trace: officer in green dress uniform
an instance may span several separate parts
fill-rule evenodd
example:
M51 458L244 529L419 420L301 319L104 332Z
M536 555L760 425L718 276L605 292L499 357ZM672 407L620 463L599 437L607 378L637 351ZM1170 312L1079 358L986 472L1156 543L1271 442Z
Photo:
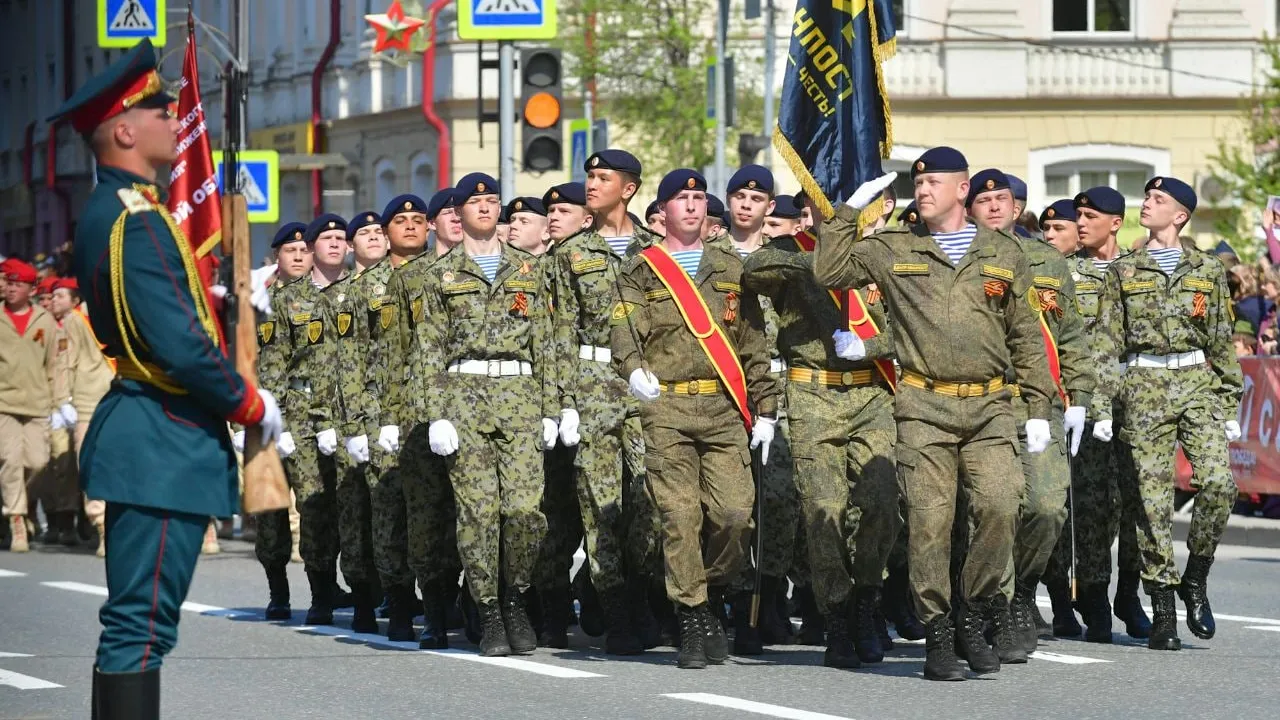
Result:
M99 614L103 627L94 667L93 716L100 719L160 717L159 669L176 642L178 619L191 581L208 518L230 516L238 510L236 460L226 422L262 426L267 442L279 435L282 422L275 398L244 381L225 352L219 328L198 277L190 244L166 209L156 180L159 169L176 160L179 123L168 110L172 99L163 92L152 45L145 39L69 98L50 120L67 121L88 141L97 162L97 185L78 220L73 267L88 306L92 324L110 356L119 357L118 376L99 405L84 440L80 466L82 486L88 496L107 501L105 532L108 597Z

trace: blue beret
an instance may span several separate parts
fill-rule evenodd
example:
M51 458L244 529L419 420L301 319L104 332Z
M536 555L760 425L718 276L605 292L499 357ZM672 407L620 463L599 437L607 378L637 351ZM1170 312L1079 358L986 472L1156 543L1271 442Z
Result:
M1098 186L1086 190L1077 194L1073 200L1073 204L1076 209L1088 207L1104 213L1123 217L1125 213L1125 198L1120 192L1107 186Z
M774 191L774 179L772 173L766 168L757 164L751 164L740 168L730 179L726 191L730 195L740 189L759 190L772 196Z
M532 197L521 197L514 198L506 207L508 219L516 213L531 213L546 217L546 213L545 207L540 199Z
M307 225L300 222L290 222L281 226L277 231L270 245L272 249L278 248L285 244L298 241L305 239L305 234L307 230Z
M946 146L939 146L928 150L920 156L912 166L911 173L912 178L919 174L926 173L936 173L960 172L968 169L967 161L963 154L953 148Z
M707 192L707 216L714 218L722 218L725 213L725 204L716 196Z
M618 149L606 149L593 153L584 164L584 171L589 171L593 169L606 169L629 173L639 177L642 173L642 166L639 160L629 152Z
M664 203L680 192L686 190L694 190L705 191L707 187L706 179L694 169L682 168L669 172L660 182L656 199L660 203ZM710 216L710 197L708 197L708 213Z
M435 220L442 210L456 205L456 192L454 188L446 188L436 192L427 203L425 214L428 221L430 222Z
M356 215L348 222L347 229L347 240L353 240L357 232L363 228L372 225L383 225L382 221L379 215L372 211L365 211Z
M586 206L586 192L583 183L571 182L553 186L542 196L542 204L548 209L554 204L567 204L581 206Z
M332 230L341 230L345 233L347 227L347 223L345 219L338 215L333 213L325 213L311 222L306 228L304 238L307 243L314 243L322 233Z
M508 211L508 206L505 205L500 208L498 217L497 224L502 225L506 225L510 223L510 215Z
M966 202L966 207L971 206L979 194L1010 188L1007 176L1002 171L992 168L988 168L975 173L970 179L970 187Z
M427 214L427 205L420 197L410 194L402 194L392 199L384 208L381 219L383 225L389 225L396 215L403 212L413 212Z
M1073 201L1068 199L1060 199L1049 205L1039 216L1039 225L1043 227L1046 221L1053 220L1061 220L1073 222L1077 219L1077 214Z
M1227 241L1221 240L1213 251L1213 255L1221 255L1226 254L1233 255L1238 257L1238 255L1232 246Z
M774 198L775 202L775 206L773 211L769 213L770 217L786 219L798 219L801 215L800 207L796 202L796 198L790 195L779 195Z
M899 224L914 225L920 222L920 219L916 204L913 200L899 213L897 219Z
M457 182L455 200L459 205L474 196L499 194L499 184L494 178L484 173L475 172L466 175Z
M1167 176L1157 176L1149 180L1145 187L1146 192L1154 189L1163 191L1185 207L1189 213L1194 212L1198 199L1196 193L1190 185L1176 178Z
M1027 200L1027 185L1022 179L1014 175L1006 173L1006 177L1013 195L1016 200L1020 200L1024 202Z
M1017 235L1026 238L1034 238L1035 236L1028 230L1020 224L1015 224L1013 227L1013 232Z
M654 201L649 204L646 209L644 216L646 220L650 217L661 212L662 212L658 202Z

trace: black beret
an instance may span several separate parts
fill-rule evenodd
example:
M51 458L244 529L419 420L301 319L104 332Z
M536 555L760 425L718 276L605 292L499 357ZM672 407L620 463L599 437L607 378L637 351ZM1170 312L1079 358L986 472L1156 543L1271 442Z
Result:
M801 216L801 210L794 197L790 195L779 195L774 198L775 204L773 211L769 213L769 217L788 219L799 219Z
M297 221L284 224L277 231L271 243L270 247L274 249L288 243L304 240L307 229L307 225Z
M1049 205L1039 216L1039 224L1042 228L1046 222L1052 220L1061 220L1073 222L1077 219L1077 214L1073 201L1069 199L1060 199Z
M1107 186L1098 186L1086 190L1077 194L1073 200L1073 204L1076 209L1086 207L1094 209L1104 213L1123 217L1125 213L1125 198L1119 191Z
M642 174L642 166L639 160L629 152L618 149L606 149L593 153L584 164L584 171L589 171L593 169L608 169L632 174L638 177Z
M1002 171L992 168L988 168L975 173L970 179L970 187L966 202L966 207L971 206L979 194L1010 188L1008 178Z
M353 240L357 232L363 228L372 225L377 225L381 226L383 224L379 215L372 211L364 211L356 215L348 222L347 229L347 240Z
M444 209L456 206L456 192L455 188L446 188L436 192L427 203L425 215L429 222L434 221Z
M658 202L654 201L647 206L644 216L646 220L653 215L658 214L662 212Z
M686 168L681 168L669 172L662 180L659 185L657 199L659 203L664 203L680 192L686 190L693 190L706 191L707 185L705 178L695 170ZM707 213L710 214L710 207Z
M963 154L953 148L946 146L939 146L928 150L920 156L912 166L911 171L911 177L924 173L939 173L960 172L968 169L967 161Z
M1027 185L1022 179L1014 175L1006 173L1010 188L1015 199L1025 202L1027 199Z
M484 173L476 172L466 175L457 182L455 200L459 205L474 196L499 194L499 186L497 181L492 177Z
M384 208L381 219L383 225L389 225L396 215L405 212L413 212L427 215L427 204L419 197L412 194L402 194L392 199Z
M914 225L920 222L920 218L916 204L913 200L899 213L897 219L899 224Z
M542 204L548 209L555 204L568 204L580 206L586 206L586 192L583 183L571 182L553 186L542 196Z
M766 168L757 164L751 164L740 168L730 179L726 191L729 195L741 189L758 190L772 196L774 191L774 179L772 173Z
M1145 187L1145 191L1158 190L1163 191L1186 208L1189 213L1194 212L1198 199L1196 193L1190 185L1176 178L1167 176L1157 176L1149 180Z
M539 198L521 196L514 199L505 207L509 222L511 216L517 213L531 213L546 217L547 212L542 202Z
M317 218L308 225L303 238L309 243L315 242L322 233L332 230L340 230L345 233L347 225L346 220L337 214L331 213L326 213Z
M707 216L714 218L722 218L725 213L725 204L716 196L707 192Z

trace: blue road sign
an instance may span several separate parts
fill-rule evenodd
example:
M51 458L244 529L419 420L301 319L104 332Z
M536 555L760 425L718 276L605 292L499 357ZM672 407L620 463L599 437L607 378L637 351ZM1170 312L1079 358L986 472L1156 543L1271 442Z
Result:
M583 119L570 121L570 138L571 158L570 163L571 173L570 181L585 183L586 177L585 165L588 155L588 148L587 121Z
M165 24L166 0L97 0L97 14L98 46L105 48L129 48L143 39L149 38L155 46L164 46L166 39L166 28Z
M276 223L279 219L279 186L278 155L277 151L241 151L239 158L239 192L245 196L249 222L254 223ZM220 153L215 155L219 190L225 195L226 187Z
M458 20L457 29L460 38L464 40L527 40L552 39L556 37L556 0L459 0L458 5Z

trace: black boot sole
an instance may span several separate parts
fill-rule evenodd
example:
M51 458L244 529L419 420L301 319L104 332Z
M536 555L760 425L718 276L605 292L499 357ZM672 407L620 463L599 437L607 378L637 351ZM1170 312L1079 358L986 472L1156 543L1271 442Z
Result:
M1109 627L1104 633L1100 631L1086 630L1085 635L1085 640L1090 643L1101 644L1113 644L1113 633Z
M353 616L350 627L352 632L364 634L373 634L378 632L379 628L376 616L371 608L364 611L357 610Z
M394 642L412 642L418 639L411 622L407 625L393 624L388 624L387 639Z
M924 671L924 679L932 681L940 681L949 682L964 681L968 679L966 671L962 668L940 672L936 672L926 667Z
M681 669L705 669L708 665L708 661L704 658L693 658L691 659L679 658L677 662L677 667Z
M292 611L290 606L286 605L281 607L269 608L265 610L264 615L266 620L288 620L292 619Z
M480 655L484 657L502 657L512 655L512 650L506 643L498 644L486 648L483 644L482 639Z
M852 655L847 655L834 653L829 649L824 651L823 660L823 666L838 669L859 669L862 664L856 654Z
M1162 647L1150 641L1148 643L1148 649L1166 651L1180 651L1182 647L1180 638L1174 637L1165 640Z
M309 609L304 621L304 625L333 625L333 615L331 610L321 610Z
M429 637L424 637L419 640L419 648L426 650L428 649L441 650L449 649L449 642L447 636Z

